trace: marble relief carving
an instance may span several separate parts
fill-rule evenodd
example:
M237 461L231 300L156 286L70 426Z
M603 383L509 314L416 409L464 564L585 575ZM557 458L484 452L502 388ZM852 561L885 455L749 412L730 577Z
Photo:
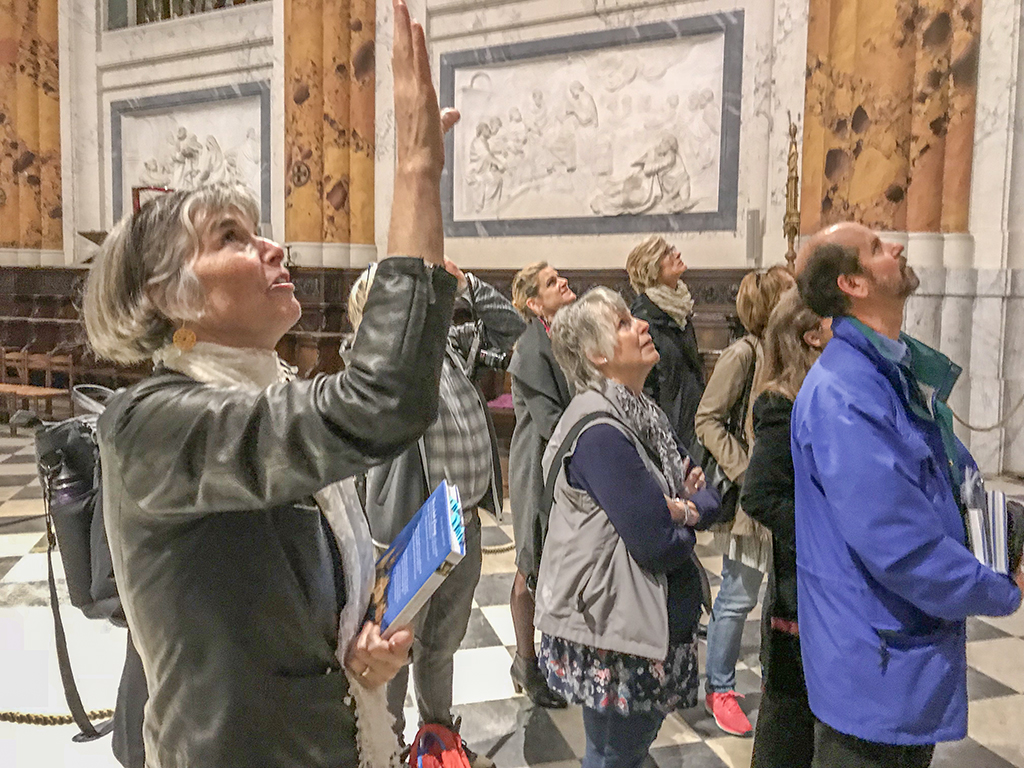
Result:
M260 100L254 97L207 105L201 108L140 116L125 116L122 120L122 151L124 199L130 199L132 187L159 187L175 189L192 189L202 185L223 182L235 182L247 186L259 197L261 189L260 169L261 165Z
M553 234L570 232L720 229L734 228L742 14L730 14L442 55L441 100L460 109L463 118L450 141L445 186L449 234Z
M202 90L167 94L111 102L112 213L115 220L131 209L134 189L147 188L191 189L206 184L221 182L240 183L250 188L259 202L264 223L270 221L270 94L268 82L248 82Z

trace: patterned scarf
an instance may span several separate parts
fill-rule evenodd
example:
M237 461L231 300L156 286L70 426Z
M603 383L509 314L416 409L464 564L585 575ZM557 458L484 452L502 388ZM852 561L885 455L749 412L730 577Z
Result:
M608 380L603 394L616 408L617 414L640 438L643 443L658 456L663 474L668 484L671 496L681 498L685 496L684 485L685 477L682 459L669 422L667 417L654 401L645 394L635 394L620 383Z
M686 284L680 278L675 289L670 288L662 283L657 283L647 288L644 292L654 304L672 317L681 328L685 329L694 308L694 301Z

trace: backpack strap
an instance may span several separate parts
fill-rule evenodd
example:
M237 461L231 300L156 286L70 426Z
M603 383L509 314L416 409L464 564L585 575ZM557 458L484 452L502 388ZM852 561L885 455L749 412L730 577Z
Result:
M42 483L47 542L48 585L55 632L55 644L64 695L73 719L81 732L73 737L74 742L88 742L101 737L112 731L114 724L112 719L93 725L84 707L74 678L67 646L66 635L61 617L52 556L57 543L50 507L50 476ZM115 393L108 388L91 385L78 385L72 390L76 405L87 412L97 414L102 412L108 398Z
M592 422L600 418L611 418L609 414L599 411L586 414L570 427L556 453L546 478L543 494L541 498L542 509L550 510L554 500L554 489L562 463L569 450L582 431Z
M559 447L546 479L541 504L543 509L549 512L554 500L554 490L558 475L561 470L561 465L570 448L583 430L594 421L598 419L603 419L610 422L618 420L608 413L597 411L584 415L570 428ZM694 549L689 557L697 570L701 588L701 603L711 617L713 615L710 583L706 572ZM653 462L660 467L660 459L644 446Z
M66 701L68 705L73 719L80 729L80 733L73 737L74 742L88 742L104 736L113 729L113 718L94 726L84 708L73 674L67 646L66 636L60 612L54 572L53 557L56 541L49 508L48 494L44 494L47 541L48 580L51 608L53 616L55 635L55 642L59 668Z

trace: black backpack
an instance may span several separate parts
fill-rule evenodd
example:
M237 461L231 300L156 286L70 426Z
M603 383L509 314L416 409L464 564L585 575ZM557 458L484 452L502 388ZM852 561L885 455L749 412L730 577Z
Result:
M76 406L83 414L60 422L40 424L34 434L37 466L44 498L48 546L49 589L54 620L58 658L65 694L73 717L82 732L76 740L94 739L107 733L113 725L109 722L94 726L84 710L72 674L65 635L60 615L52 558L54 547L58 544L71 603L89 618L104 619L122 627L127 626L114 578L111 556L103 522L99 451L96 436L96 422L114 391L95 385L78 385L72 393Z

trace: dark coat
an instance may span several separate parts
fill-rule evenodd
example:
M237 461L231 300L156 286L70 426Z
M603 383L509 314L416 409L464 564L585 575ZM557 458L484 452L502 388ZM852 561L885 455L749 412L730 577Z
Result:
M641 294L632 303L631 312L634 316L649 323L649 332L661 358L647 377L644 390L665 412L680 439L688 448L695 443L694 418L705 387L702 364L692 320L683 328L667 313L657 306L645 294Z
M766 596L765 612L770 616L792 621L797 621L797 587L793 460L790 447L790 424L793 402L777 392L764 392L755 401L753 407L753 426L755 438L740 497L740 504L746 513L773 532L773 591Z
M441 269L426 269L419 259L390 258L380 264L348 366L339 374L277 384L258 391L211 386L177 373L158 373L113 399L97 423L103 473L104 514L117 584L150 691L144 724L146 760L163 768L266 766L281 768L330 768L357 763L354 714L345 700L349 691L337 657L339 611L346 598L341 562L313 493L399 453L420 436L437 414L438 383L457 281Z
M426 456L424 442L419 440L400 455L371 469L367 474L364 504L373 538L379 544L390 544L413 517L430 494L427 464L432 457ZM523 319L508 300L492 286L467 273L467 279L474 292L475 311L481 323L485 349L508 353L526 327ZM486 417L492 458L490 486L478 505L501 517L503 505L503 487L497 436L492 415L482 391L476 386L477 402L461 404L464 408L481 407ZM477 363L466 359L473 356L473 338L476 331L475 323L464 323L451 327L448 336L448 346L445 364L464 371Z
M548 511L541 503L544 485L541 460L548 441L560 417L572 398L570 387L553 354L550 339L543 323L535 318L517 342L509 367L512 378L512 393L516 422L511 441L509 459L509 496L517 551L516 562L518 570L535 581L539 567L540 556L547 527Z

